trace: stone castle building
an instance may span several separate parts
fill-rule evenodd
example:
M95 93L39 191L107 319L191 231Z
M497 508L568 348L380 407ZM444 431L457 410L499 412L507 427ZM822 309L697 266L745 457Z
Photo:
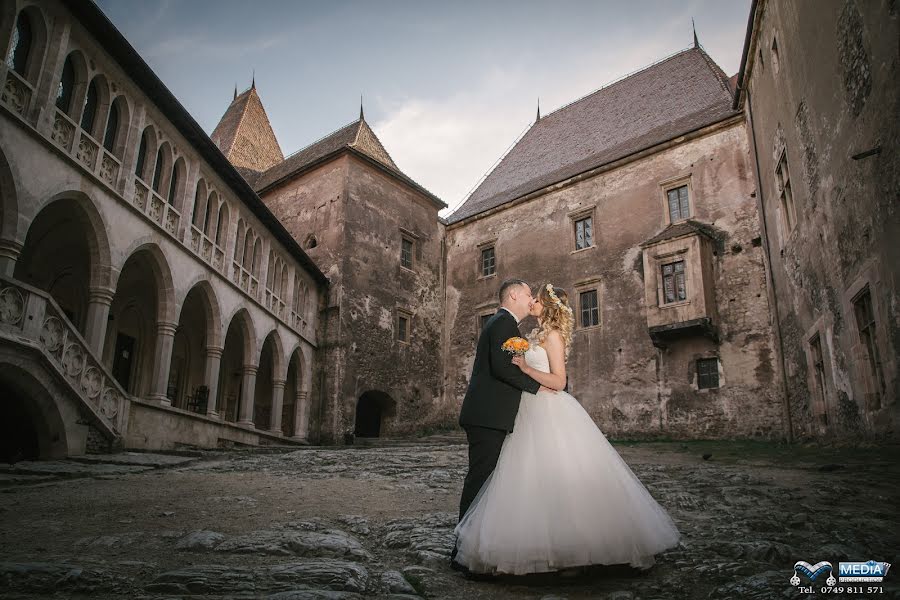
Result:
M517 275L537 285L548 280L569 290L577 318L568 387L610 437L695 437L896 436L898 251L889 241L898 232L897 123L897 13L891 2L837 1L824 11L816 2L753 2L740 72L730 79L697 44L538 119L455 213L443 220L437 213L447 205L401 171L360 112L359 119L285 158L255 85L234 98L208 137L95 5L83 0L14 0L0 8L0 45L6 49L0 109L0 395L4 459L62 456L123 446L135 448L344 442L356 437L408 435L430 428L454 427L481 325L496 309L499 281Z

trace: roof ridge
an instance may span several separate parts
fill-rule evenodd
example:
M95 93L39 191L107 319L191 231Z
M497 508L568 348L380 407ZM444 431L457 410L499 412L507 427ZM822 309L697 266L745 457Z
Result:
M238 132L240 132L243 121L248 111L251 94L246 92L251 92L256 89L252 87L238 96L240 98L245 92L247 95L244 101L244 105L241 111L235 130L235 134L232 139L227 152L223 152L226 156L230 156L238 137ZM237 102L237 98L233 102Z
M683 49L675 52L645 66L637 69L619 77L584 95L540 117L542 121L554 114L580 102L602 91L604 91L630 78L662 63L695 49L693 44Z
M728 84L729 78L721 68L708 54L702 47L697 47L706 64L717 78L724 91L729 94L729 96L733 98L733 94Z
M349 146L362 150L362 146L358 146L364 127L370 132L373 140L377 145L379 150L384 153L390 163L388 166L397 170L400 171L399 167L393 159L385 147L381 142L379 137L364 118L359 120L360 124L353 142Z
M359 119L356 120L338 128L299 149L284 157L285 161L294 156L329 138L342 131L352 126L352 125L360 123Z

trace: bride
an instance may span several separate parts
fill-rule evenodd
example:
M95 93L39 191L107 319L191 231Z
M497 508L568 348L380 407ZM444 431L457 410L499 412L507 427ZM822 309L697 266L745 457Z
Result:
M496 467L455 529L458 550L455 560L474 573L521 574L561 570L595 564L626 564L646 569L654 564L654 555L677 545L680 535L669 515L655 500L615 450L576 399L567 393L539 391L536 395L523 391L512 434L506 436ZM541 327L525 356L512 359L514 364L545 387L562 391L566 382L565 364L572 338L573 316L566 292L547 283L530 309Z

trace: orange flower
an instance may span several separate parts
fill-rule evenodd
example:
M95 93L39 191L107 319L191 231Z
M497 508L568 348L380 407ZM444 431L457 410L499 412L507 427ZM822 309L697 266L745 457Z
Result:
M519 337L512 337L504 342L502 346L502 350L506 351L519 356L524 355L529 348L529 343L526 339Z

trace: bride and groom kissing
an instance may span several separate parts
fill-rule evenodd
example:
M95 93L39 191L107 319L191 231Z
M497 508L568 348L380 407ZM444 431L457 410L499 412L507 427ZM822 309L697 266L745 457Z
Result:
M574 316L565 291L548 283L533 295L529 285L519 278L503 281L499 291L500 310L485 323L478 340L472 374L458 420L468 439L468 470L461 495L455 545L450 556L451 567L469 574L494 575L561 571L565 574L577 574L580 567L602 564L624 564L647 569L655 563L654 555L678 544L680 534L668 514L655 500L623 460L578 401L566 391L566 364L573 338ZM504 350L505 342L520 335L518 323L529 315L537 318L539 326L531 336L528 351L516 357Z

